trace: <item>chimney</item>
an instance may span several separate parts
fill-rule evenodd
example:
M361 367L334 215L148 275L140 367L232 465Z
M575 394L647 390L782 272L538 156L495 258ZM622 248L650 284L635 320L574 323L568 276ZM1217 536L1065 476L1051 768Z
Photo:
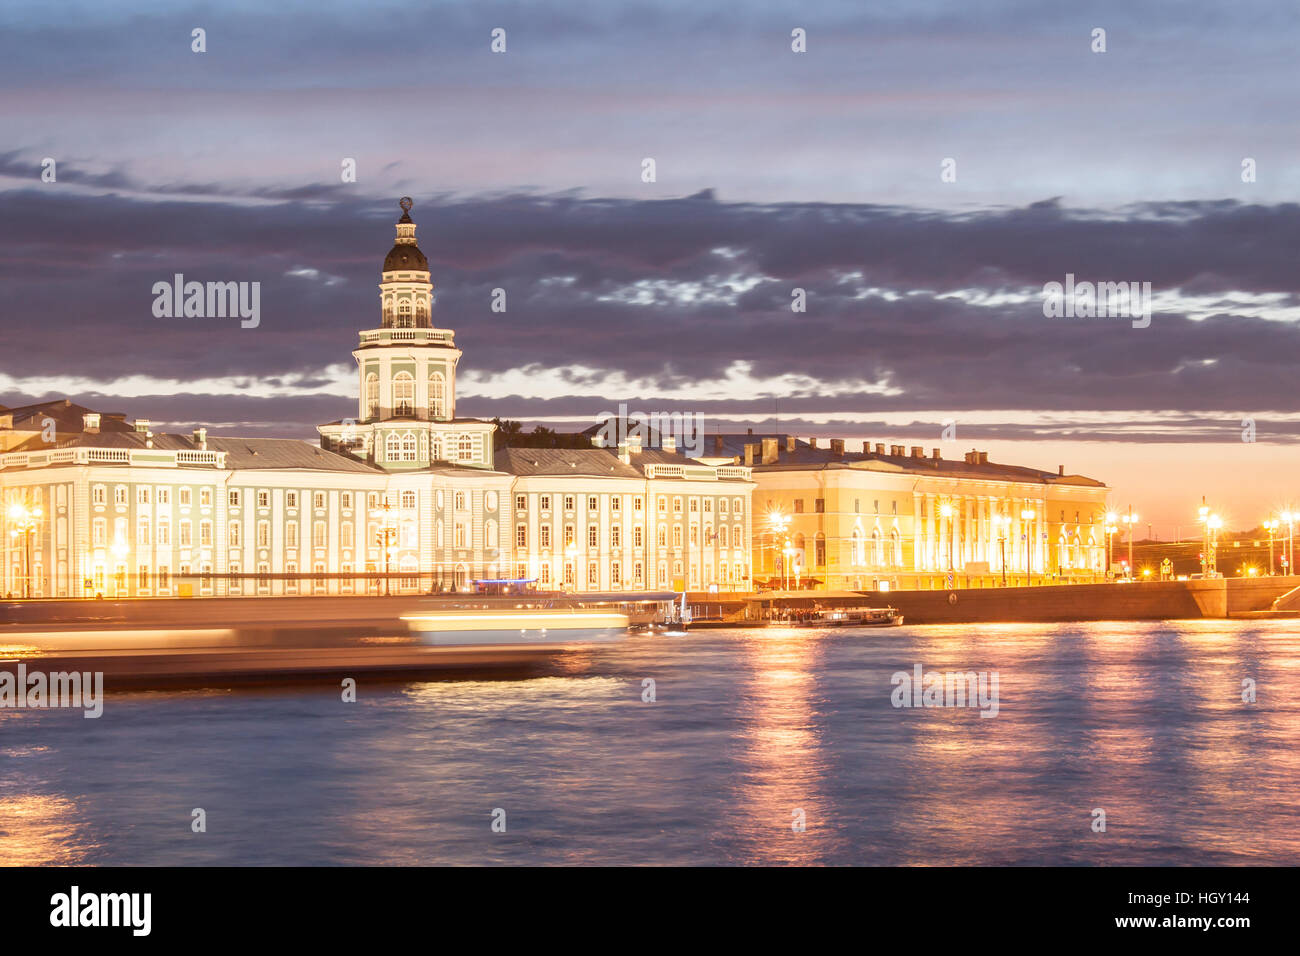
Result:
M761 462L763 465L776 463L779 457L778 444L778 438L763 438L761 441Z
M621 463L625 465L630 464L630 454L629 447L626 441L618 443L617 450L617 455Z
M723 436L719 434L714 436L714 449L716 455L721 456L724 449L724 441Z
M1058 465L1058 476L1065 476L1065 469L1064 465Z
M787 435L785 438L786 453L792 453L796 451L796 438L791 435Z
M627 442L630 454L640 454L642 450L642 435L638 432L627 437Z
M675 452L677 449L675 436L661 436L661 448L664 452L671 453Z
M810 448L815 449L818 447L818 437L810 437L808 440Z
M885 447L886 447L884 443L877 443L875 446L875 453L878 455L885 455Z
M198 446L199 450L207 450L206 437L207 439L207 429L204 427L200 427L193 430L193 440Z
M138 433L148 433L152 424L149 419L137 418L133 424L134 431Z
M932 448L932 459L936 461L941 460L941 448Z
M756 446L751 443L746 443L744 446L744 462L745 466L752 467L754 463L754 453Z
M978 453L978 464L988 464L988 453L982 451Z
M911 457L915 459L920 459L924 457L924 450L922 446L911 446Z
M836 457L843 457L845 452L844 441L843 439L830 439L830 446L832 454Z
M153 432L150 430L145 430L145 440L146 448L150 448L150 449L154 447L153 438Z
M902 456L904 453L904 446L900 445L890 445L890 456Z
M751 428L747 428L747 434L752 436L753 435L753 431L752 426Z
M87 412L83 414L83 431L87 433L98 433L100 429L100 413Z

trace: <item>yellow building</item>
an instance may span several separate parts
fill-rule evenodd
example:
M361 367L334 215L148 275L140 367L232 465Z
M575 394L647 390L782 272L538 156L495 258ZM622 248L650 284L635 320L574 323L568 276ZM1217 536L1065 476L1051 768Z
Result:
M922 447L863 443L861 452L846 451L844 440L800 441L789 435L750 436L714 436L713 454L718 460L729 455L750 468L755 483L752 551L756 584L839 589L926 588L991 586L1006 581L1089 581L1104 574L1106 561L1105 484L1088 477L990 462L984 452L972 451L957 460L943 458L937 447L927 456Z

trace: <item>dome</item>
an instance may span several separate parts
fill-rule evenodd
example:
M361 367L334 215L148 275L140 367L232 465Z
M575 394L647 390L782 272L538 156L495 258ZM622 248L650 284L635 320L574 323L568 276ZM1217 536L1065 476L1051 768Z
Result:
M382 272L400 271L429 271L427 258L415 244L395 244L385 259Z

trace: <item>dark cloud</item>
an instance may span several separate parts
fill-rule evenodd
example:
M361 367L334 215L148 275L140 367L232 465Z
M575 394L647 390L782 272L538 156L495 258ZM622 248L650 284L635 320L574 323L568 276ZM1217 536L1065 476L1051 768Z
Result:
M1293 366L1300 340L1296 324L1232 313L1233 296L1268 292L1300 298L1300 206L1209 202L1142 204L1098 213L1049 201L1024 207L949 214L883 205L725 203L710 196L654 201L507 194L476 198L418 197L414 213L437 288L437 323L457 330L463 372L497 374L525 367L578 366L646 381L645 395L608 395L587 405L670 398L687 383L717 380L734 362L746 363L758 379L790 375L825 384L774 396L805 414L978 409L1142 409L1235 414L1296 409ZM309 187L296 196L228 195L219 200L89 194L64 187L62 183L0 193L0 278L6 291L0 322L10 377L63 376L102 381L132 375L192 380L226 377L320 383L328 366L350 365L357 330L375 325L379 265L392 241L395 203ZM1081 279L1150 281L1157 294L1176 289L1218 297L1226 306L1203 321L1161 312L1144 331L1117 319L1045 319L1037 293L1026 304L975 304L967 296L1034 293L1071 272ZM237 320L153 318L151 286L179 272L188 279L262 282L262 327L240 330ZM192 418L310 423L348 414L352 399L205 399ZM540 415L546 403L521 399L496 410L468 400L474 414ZM773 396L736 394L726 409L766 415ZM902 393L888 397L864 392L859 383L884 382ZM808 312L791 312L790 290L807 289ZM489 310L494 288L507 289L508 312ZM33 160L10 153L0 157L0 173Z

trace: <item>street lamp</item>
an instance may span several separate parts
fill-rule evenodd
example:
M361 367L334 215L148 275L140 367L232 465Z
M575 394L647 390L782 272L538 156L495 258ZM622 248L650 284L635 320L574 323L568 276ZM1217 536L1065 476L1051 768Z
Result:
M1277 520L1266 520L1263 524L1263 528L1268 532L1269 538L1270 560L1270 567L1269 576L1275 575L1274 554L1274 536L1278 528L1279 524Z
M951 520L954 514L953 506L946 502L940 506L940 514L946 523L945 530L948 546L948 572L954 571L953 558L953 528Z
M1208 542L1206 574L1210 577L1217 577L1217 534L1222 525L1222 520L1216 514L1209 514L1206 523L1208 531Z
M1288 511L1284 511L1281 515L1281 520L1287 524L1288 532L1287 555L1286 565L1288 574L1294 574L1294 553L1293 546L1294 526L1295 522L1300 521L1300 513Z
M32 533L39 525L43 510L38 506L29 507L17 501L9 509L8 516L13 527L10 533L12 539L16 540L21 533L24 539L24 597L31 598L31 579L32 575L31 538Z
M381 521L381 526L376 537L376 543L383 549L384 573L384 596L390 596L390 557L393 550L393 541L396 536L397 530L393 519L391 502L386 497L381 507L371 511L370 516Z
M1002 586L1007 587L1005 545L1008 531L1011 520L1009 516L999 513L993 517L994 524L998 532L998 539L1000 547L1000 560L1002 576Z
M1025 528L1023 530L1022 537L1024 541L1024 550L1026 577L1026 585L1028 586L1031 582L1030 576L1031 570L1030 564L1031 560L1031 549L1030 532ZM1032 508L1026 508L1021 510L1021 520L1027 525L1034 520L1036 513Z
M1123 522L1128 526L1128 541L1129 545L1128 564L1128 573L1132 577L1134 568L1133 553L1133 546L1134 528L1136 523L1139 519L1138 515L1134 513L1130 504L1127 512L1122 518Z
M1107 545L1107 558L1105 572L1108 580L1113 563L1113 535L1117 530L1118 516L1113 512L1107 512L1105 515L1105 530Z
M779 511L769 512L768 522L772 530L773 539L772 546L774 554L774 563L778 545L778 538L783 538L781 552L785 556L782 560L783 588L787 577L787 571L788 555L791 550L789 546L788 537L786 533L790 518Z

